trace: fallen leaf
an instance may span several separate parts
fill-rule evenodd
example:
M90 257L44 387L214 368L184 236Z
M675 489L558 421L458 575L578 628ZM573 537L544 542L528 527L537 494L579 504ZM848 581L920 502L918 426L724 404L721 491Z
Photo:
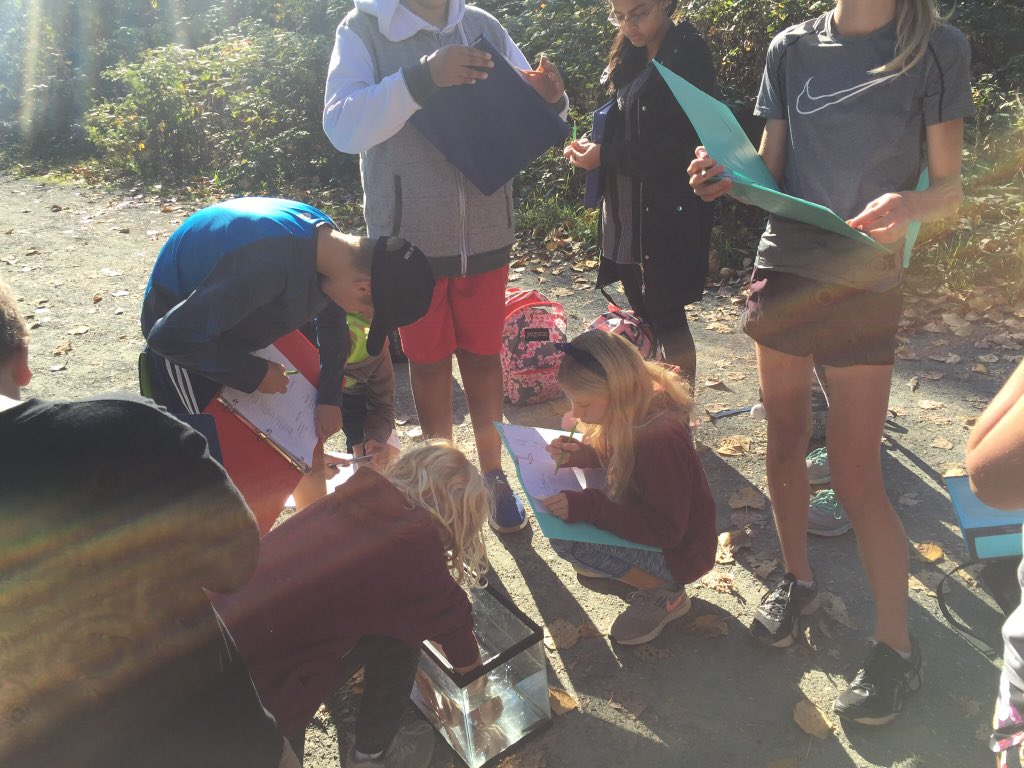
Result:
M120 290L116 290L112 292L112 296L119 298L124 297L129 295L129 291L121 289Z
M735 580L731 574L714 571L701 579L702 584L711 588L724 594L736 594Z
M971 369L973 373L988 374L989 371L987 366L982 363L978 362L973 364Z
M901 495L897 503L902 506L915 506L921 503L921 499L918 498L918 493L914 492L909 492Z
M582 624L577 628L579 638L588 638L601 637L602 633L589 621Z
M926 370L920 373L920 377L929 380L934 381L941 380L945 374L937 371Z
M966 476L967 472L963 465L955 463L947 463L943 465L943 477L955 477Z
M70 340L67 340L53 349L52 354L55 356L61 356L68 353L72 350L72 344Z
M84 325L80 325L73 328L68 332L72 335L84 335L89 331L89 327Z
M752 486L745 486L735 493L731 495L728 501L730 508L735 510L745 508L751 508L761 510L765 509L766 505L766 498Z
M751 437L740 435L732 435L722 438L716 450L719 454L725 456L740 456L749 453L751 442Z
M749 563L752 573L760 579L765 580L768 576L781 567L779 561L775 559L764 559L757 557L752 557Z
M980 362L985 363L991 364L999 362L999 356L992 354L984 354L977 357Z
M730 334L735 332L731 326L725 323L716 321L704 327L706 330L713 331L722 334Z
M967 338L972 335L974 330L974 326L970 323L966 323L952 330L955 336Z
M50 369L51 372L57 372L65 370L67 366L67 362L61 362L61 363L51 366Z
M545 627L545 645L552 650L563 650L572 648L577 644L579 637L579 631L577 626L562 618L556 618Z
M716 561L723 564L727 564L735 562L734 557L741 549L752 549L751 537L749 531L743 530L737 531L726 531L719 534L718 541L718 550L716 556Z
M413 426L404 431L404 436L414 439L422 438L423 434L422 426Z
M746 373L735 371L731 371L726 373L727 378L732 381L739 381L745 379L747 375Z
M919 387L920 380L918 376L913 376L908 380L907 385L911 392L915 392Z
M850 629L857 629L856 625L849 615L845 603L841 597L831 592L822 592L820 595L821 604L827 614L836 622Z
M921 559L928 563L936 563L944 560L944 553L941 547L937 544L933 542L921 542L914 545Z
M120 276L123 274L121 270L118 270L113 268L105 267L100 270L103 275L110 277L115 277Z
M815 705L806 699L802 699L794 706L793 721L806 733L822 740L826 739L832 732L833 722Z
M103 298L102 294L98 293L95 293L93 297L93 303L95 304L100 302L104 299Z
M727 391L729 390L729 387L722 381L718 379L708 379L704 381L704 387L706 388Z
M572 696L565 691L554 687L549 687L549 701L551 709L553 715L559 716L578 708L578 703Z
M711 638L728 635L728 626L725 620L721 616L714 614L704 614L696 617L691 626L694 632L704 637Z
M934 410L943 408L946 406L943 402L924 399L919 401L918 405L921 409L928 410Z

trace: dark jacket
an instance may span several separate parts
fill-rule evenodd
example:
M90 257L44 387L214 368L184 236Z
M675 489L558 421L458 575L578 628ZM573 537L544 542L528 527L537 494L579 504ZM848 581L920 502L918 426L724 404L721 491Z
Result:
M624 115L616 105L608 115L608 140L602 145L601 161L605 174L605 205L615 206L615 175L629 176L633 181L633 219L637 226L645 292L645 304L652 315L663 314L667 308L682 307L701 298L707 273L713 213L713 205L702 202L690 189L686 169L700 141L695 130L660 75L650 77L636 100L632 114ZM667 32L655 60L706 92L716 95L714 65L707 45L691 25L682 21ZM619 280L619 266L609 259L602 259L597 286L603 287Z

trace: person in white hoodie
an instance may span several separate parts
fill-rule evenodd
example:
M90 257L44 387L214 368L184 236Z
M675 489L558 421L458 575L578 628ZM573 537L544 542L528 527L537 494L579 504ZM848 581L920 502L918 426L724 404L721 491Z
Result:
M496 500L492 527L501 533L519 531L527 525L524 508L501 469L501 442L493 423L502 419L501 367L499 357L509 259L514 238L511 182L490 196L484 195L407 121L443 87L470 87L493 67L489 55L468 45L482 35L516 67L549 105L564 116L569 104L558 69L543 55L535 71L496 18L462 0L356 0L354 9L339 23L326 86L323 129L339 151L360 155L365 217L369 235L396 234L414 240L429 258L436 280L432 305L425 318L400 330L403 349L409 360L413 395L425 436L452 439L452 357L457 358L473 426L480 466Z

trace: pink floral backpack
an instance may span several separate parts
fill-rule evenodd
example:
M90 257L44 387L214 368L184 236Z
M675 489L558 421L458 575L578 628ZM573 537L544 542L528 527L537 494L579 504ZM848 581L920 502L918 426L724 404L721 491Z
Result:
M589 325L588 330L599 330L622 336L637 348L643 358L647 360L661 361L664 359L651 327L630 310L620 308L613 303L609 303L607 311L603 313Z
M532 404L554 399L561 395L556 379L562 354L554 348L555 342L566 342L566 314L562 304L549 300L538 291L511 287L505 290L505 321L500 356L503 374L503 389L505 399L514 405Z

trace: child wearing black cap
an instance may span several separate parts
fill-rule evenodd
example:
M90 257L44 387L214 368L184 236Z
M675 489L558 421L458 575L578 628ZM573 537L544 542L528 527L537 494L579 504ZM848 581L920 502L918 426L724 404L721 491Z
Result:
M318 438L323 441L341 429L342 376L349 342L345 311L360 312L372 318L366 344L371 354L379 353L389 332L420 318L430 306L434 282L432 269L421 251L400 238L367 239L341 233L327 215L304 203L272 198L242 198L223 202L194 213L171 235L158 256L143 301L142 329L147 341L147 363L156 401L174 413L200 413L225 385L247 392L283 393L289 382L284 366L252 355L313 319L320 352L320 374L315 420ZM296 497L300 507L313 499Z

